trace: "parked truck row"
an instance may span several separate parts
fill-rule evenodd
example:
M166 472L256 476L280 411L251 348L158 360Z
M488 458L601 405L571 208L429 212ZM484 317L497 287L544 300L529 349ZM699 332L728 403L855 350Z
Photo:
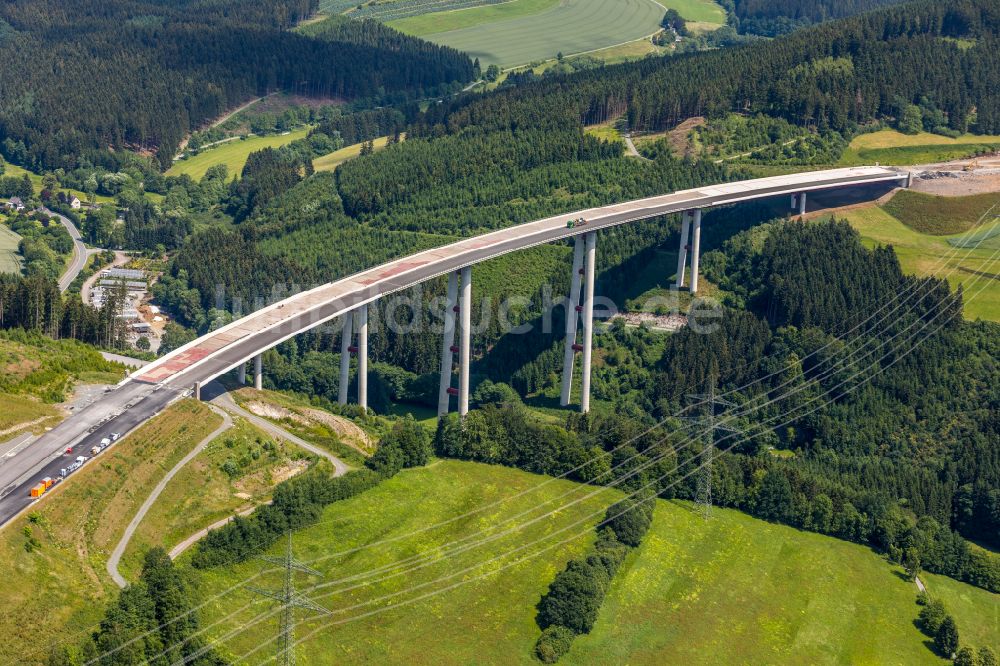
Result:
M108 437L104 437L97 443L91 446L89 450L91 456L79 455L68 465L60 469L60 475L54 479L50 477L45 477L37 484L30 489L30 497L35 498L39 498L54 485L64 480L67 476L81 467L86 461L100 453L120 437L120 433L113 433ZM72 455L75 447L71 446L66 448L64 455L68 456Z

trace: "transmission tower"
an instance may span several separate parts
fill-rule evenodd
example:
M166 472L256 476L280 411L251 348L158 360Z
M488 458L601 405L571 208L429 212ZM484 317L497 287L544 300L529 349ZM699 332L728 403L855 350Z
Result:
M295 662L293 631L294 623L294 609L299 608L326 615L331 614L329 610L300 595L295 591L293 573L296 571L315 576L323 576L319 572L294 559L292 549L292 534L289 530L285 557L261 557L265 561L284 568L284 584L282 589L278 591L247 587L252 592L279 601L281 614L280 621L279 647L277 655L278 663L288 666L293 666Z
M710 519L712 503L712 468L715 451L716 431L722 431L735 434L742 431L719 422L719 409L727 410L736 407L735 403L717 396L716 392L717 376L713 374L709 381L709 390L707 394L688 394L687 399L693 403L704 405L704 416L685 419L691 427L697 431L702 443L699 458L695 502L700 507L704 520Z

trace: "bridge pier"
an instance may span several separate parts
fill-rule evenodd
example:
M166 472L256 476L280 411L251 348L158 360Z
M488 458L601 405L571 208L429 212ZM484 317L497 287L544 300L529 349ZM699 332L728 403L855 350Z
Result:
M691 224L692 211L683 211L681 214L681 232L676 279L676 285L677 289L682 288L684 283L687 263L687 258L689 246L689 236Z
M590 405L591 365L593 332L593 314L595 283L596 246L596 233L592 231L585 235L584 286L583 323L582 377L581 388L581 413L589 413Z
M442 346L440 376L438 416L443 417L449 413L451 394L453 390L451 386L454 355L458 349L455 345L455 334L458 291L458 272L451 272L448 279Z
M237 371L238 373L238 382L241 386L246 384L246 362L240 364Z
M580 304L580 290L583 277L584 246L585 242L583 234L574 238L574 250L572 268L571 287L566 309L566 323L563 373L560 402L561 406L568 406L570 401L576 354L578 345L576 341L578 325L582 308Z
M461 324L460 329L461 335L459 349L459 413L462 418L468 413L469 407L470 373L471 341L471 311L472 301L471 266L467 266L461 269L461 282L459 312Z
M348 401L350 374L350 361L352 353L357 353L358 359L358 373L357 377L358 391L358 405L367 410L367 368L368 346L368 303L346 314L342 333L338 401L339 405L346 405ZM355 333L357 337L357 345L353 344ZM355 331L355 316L357 320Z
M702 219L702 213L701 209L695 209L692 214L693 218L691 237L691 264L690 293L696 294L698 290L700 254L700 239Z
M195 382L193 386L193 396L194 400L199 401L201 400L201 382Z
M807 192L802 192L799 196L799 212L800 217L806 213L807 197Z
M255 389L260 390L262 389L262 354L258 354L253 359L253 363L254 385Z
M367 411L368 349L368 313L369 305L365 304L358 308L358 343L357 347L358 351L358 405Z
M342 330L342 339L340 361L340 370L338 403L341 405L346 405L348 401L349 379L351 348L353 340L353 330L354 312L352 311L344 315L344 324Z

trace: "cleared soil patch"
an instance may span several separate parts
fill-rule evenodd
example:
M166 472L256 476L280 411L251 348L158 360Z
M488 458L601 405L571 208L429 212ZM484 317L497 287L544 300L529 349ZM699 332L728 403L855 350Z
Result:
M368 456L375 452L375 439L351 420L311 406L300 404L287 396L267 391L259 391L249 388L242 388L232 394L242 408L257 416L265 418L281 425L294 434L309 442L328 449L338 456L344 452L331 444L345 445L354 450L354 457L359 453Z

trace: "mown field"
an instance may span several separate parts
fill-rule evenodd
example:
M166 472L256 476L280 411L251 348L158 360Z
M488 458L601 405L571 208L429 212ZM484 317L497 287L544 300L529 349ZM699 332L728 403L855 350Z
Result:
M900 166L933 163L962 159L981 151L1000 149L1000 136L966 134L954 139L939 135L924 132L914 135L908 135L892 130L883 130L860 135L852 141L840 160L841 166L869 165L877 162L884 165Z
M238 177L250 153L269 147L279 147L306 136L310 128L306 127L295 130L286 134L263 136L252 136L245 139L237 139L225 142L204 150L195 156L175 162L165 174L169 176L178 176L186 174L199 181L211 166L225 164L231 177L234 175Z
M4 563L4 584L0 590L0 630L5 638L0 643L0 663L44 664L52 642L73 641L102 617L105 604L117 590L105 570L107 558L142 501L164 472L171 467L222 421L204 405L190 400L176 404L101 455L58 486L26 515L7 524L0 533L0 558Z
M324 629L297 650L298 664L361 663L532 663L531 651L538 634L534 606L568 558L580 554L595 537L590 526L618 494L613 490L600 490L598 495L510 535L402 576L386 576L350 591L322 596L320 591L305 594L337 612L326 621L352 620ZM379 567L392 565L416 554L442 547L452 541L509 527L509 518L570 491L576 499L593 490L568 482L554 482L539 488L544 478L507 468L443 460L425 468L407 470L370 491L327 508L319 524L294 534L295 556L325 574L323 578L302 577L296 582L301 588L321 582L332 582ZM210 630L215 637L235 628L246 628L226 643L228 654L238 657L260 648L240 663L261 664L274 656L275 621L271 620L252 626L245 624L271 605L257 603ZM483 563L505 551L546 536L578 519L585 521L574 530L583 534L567 546L478 580L472 578L493 571L510 560ZM258 560L234 568L193 573L204 599L262 570ZM248 591L239 590L210 603L202 614L205 626L255 599ZM421 594L462 579L470 582L445 594L412 601ZM295 630L299 639L320 626L319 622L306 620ZM396 541L345 555L330 555L386 539ZM267 588L281 582L271 574L253 583ZM344 612L346 608L399 592L403 594ZM457 573L447 582L421 588L415 587ZM525 496L493 506L497 502L531 488ZM412 533L446 520L454 521L437 529ZM548 505L528 515L538 517L549 509ZM414 601L392 610L390 603ZM271 555L283 551L283 546L272 549ZM372 608L380 612L363 617ZM327 592L346 586L326 587Z
M20 274L22 266L22 260L19 250L20 236L5 225L0 224L0 273L9 273Z
M964 287L965 316L970 319L981 318L1000 322L1000 227L1000 220L993 218L987 220L977 229L966 234L935 236L919 232L909 227L881 207L870 207L837 214L846 219L861 233L867 245L892 244L904 271L913 274L946 277L954 289L961 283ZM956 208L964 205L960 198L956 198ZM941 205L946 205L952 199L946 199Z
M577 540L505 570L500 555L600 511L616 496L613 491L547 518L512 539L505 538L398 577L393 565L458 539L484 535L508 525L508 518L538 503L556 499L575 486L559 481L537 489L543 478L500 467L447 460L403 473L373 490L328 508L318 524L293 535L294 556L321 571L323 577L299 576L295 582L304 595L334 612L325 618L306 613L297 614L298 663L335 663L536 664L532 649L539 630L534 622L535 606L556 573L592 539L591 518L577 528L586 533ZM925 646L926 637L915 627L917 588L894 567L865 547L757 520L739 512L717 509L707 523L685 503L659 501L652 529L615 578L592 635L579 637L561 664L656 664L675 663L944 664ZM249 664L263 664L274 655L277 623L273 616L256 625L250 623L274 607L239 589L209 602L201 618L215 638L226 636L225 653ZM935 591L955 613L961 630L972 641L995 637L995 614L984 613L997 596L950 580L931 579ZM204 600L262 571L260 561L229 569L192 572ZM253 586L272 587L280 582L275 572L253 579ZM531 493L493 508L492 503L531 488ZM448 526L413 534L441 521L451 519ZM558 539L552 538L524 551L522 556ZM357 577L382 566L379 577ZM270 551L279 556L285 544Z
M352 158L356 157L360 154L363 144L360 143L347 146L331 153L318 157L313 160L313 166L316 171L333 171L341 164ZM380 150L387 145L388 137L381 137L374 140L373 143L375 150Z
M941 236L961 234L1000 217L1000 193L990 193L959 197L951 197L937 196L909 190L902 190L883 206L884 210L915 231L928 235Z
M387 25L408 34L420 36L479 26L535 14L551 9L558 5L561 0L515 0L496 4L486 4L476 7L441 11L442 3L427 4L428 11L418 15L387 21ZM402 4L393 2L387 6ZM446 8L449 3L443 3Z
M550 0L517 0L511 3L450 12L442 12L404 19L390 24L400 30L465 51L485 65L496 64L506 67L554 58L560 52L566 55L602 49L636 40L657 31L663 15L663 8L651 0L563 0L557 3Z
M913 625L920 608L915 602L918 590L883 559L859 545L762 521L735 511L715 509L708 523L684 504L659 502L650 531L614 581L592 633L577 639L562 664L751 664L774 663L817 664L945 664L924 645L927 638ZM973 596L982 604L997 596L950 580L953 585L939 593L951 607L955 592ZM964 617L969 633L983 631L984 622Z
M942 599L948 610L954 617L959 630L962 644L977 647L989 646L996 653L1000 653L1000 595L989 593L946 577L925 572L919 575L930 596Z

